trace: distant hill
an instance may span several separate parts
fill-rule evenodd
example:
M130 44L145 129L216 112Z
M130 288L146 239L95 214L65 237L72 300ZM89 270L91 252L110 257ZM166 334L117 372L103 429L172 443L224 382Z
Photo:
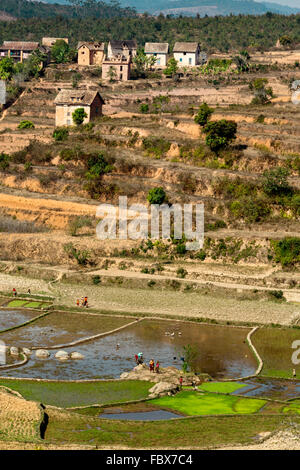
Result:
M153 0L149 3L144 0L120 0L120 5L116 0L111 3L105 3L98 0L100 6L96 12L92 6L88 16L104 17L117 16L127 16L127 13L133 14L127 7L134 8L140 13L147 12L156 15L162 13L166 15L182 16L196 16L197 14L201 16L214 16L221 15L226 16L232 14L236 15L241 14L261 15L270 12L287 15L300 13L300 8L286 6L277 3L265 2L259 2L252 0ZM87 7L77 9L67 0L45 0L41 1L17 0L0 0L5 5L0 8L13 15L26 18L34 16L49 17L59 15L72 17L84 15L87 16Z
M1 0L1 12L8 14L10 16L18 18L32 18L36 17L43 18L51 18L57 16L72 18L81 17L88 17L107 18L116 17L135 16L136 14L135 10L130 7L121 7L117 0L105 1L98 0L93 3L89 0L83 1L83 6L77 7L63 0L52 1L48 2L47 0L41 1L19 0Z
M258 15L270 12L288 15L293 14L300 13L300 8L294 8L274 3L262 2L264 3L259 3L252 0L153 0L149 3L142 0L122 0L121 4L124 6L128 5L136 8L138 12L144 12L146 9L149 13L158 15L160 13L177 15L194 16L198 14L202 17L206 15L211 16L236 14L247 14Z

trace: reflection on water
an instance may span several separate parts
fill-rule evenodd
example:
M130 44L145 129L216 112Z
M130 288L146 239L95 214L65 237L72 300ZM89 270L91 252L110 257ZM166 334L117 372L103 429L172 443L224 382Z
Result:
M245 381L246 387L235 392L232 394L240 394L244 395L248 397L266 397L275 399L286 400L300 396L300 381L292 381L277 379L262 378L258 378Z
M118 378L122 372L129 371L135 366L134 355L142 351L147 364L151 358L159 361L162 367L170 366L181 367L183 363L181 359L183 347L190 344L197 348L196 368L198 372L205 372L216 378L224 377L233 378L253 374L256 368L256 362L245 341L249 329L215 325L209 325L171 321L157 321L147 320L114 334L68 349L69 353L76 350L85 356L82 360L70 360L66 362L60 362L54 358L55 350L50 351L52 356L46 360L35 359L34 353L29 362L21 368L1 373L7 376L73 380L78 379Z
M15 310L4 310L0 309L0 331L6 329L19 325L20 325L39 315L39 313L33 311ZM2 339L1 335L0 339Z

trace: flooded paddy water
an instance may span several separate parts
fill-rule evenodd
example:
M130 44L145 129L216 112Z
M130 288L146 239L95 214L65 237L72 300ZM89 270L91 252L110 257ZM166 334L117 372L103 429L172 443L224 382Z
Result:
M300 397L300 381L295 381L280 379L276 379L264 377L259 377L244 381L245 387L242 388L232 393L234 395L241 395L252 398L259 397L276 399L285 401L293 398Z
M20 368L12 370L3 371L0 375L14 377L26 377L60 380L104 379L119 378L121 373L129 371L135 366L134 355L143 351L144 359L147 364L150 359L159 360L161 367L174 366L178 368L182 368L183 347L191 344L197 352L195 360L195 367L198 372L205 372L215 378L233 378L246 376L254 373L258 365L245 340L250 329L225 326L161 320L144 320L110 335L70 348L63 348L68 352L77 351L85 357L80 360L69 360L62 363L54 357L56 350L50 350L51 357L47 359L37 359L33 353L28 363ZM28 326L0 336L8 344L16 346L45 346L50 343L55 345L60 344L68 336L71 342L80 335L86 337L88 316L81 314L85 318L81 320L77 319L75 331L70 331L73 327L53 322L51 327L45 323L41 326L40 320ZM107 331L112 330L111 323L117 318L105 316L103 320L102 331L105 331L105 321L107 321ZM65 314L71 317L69 321L74 323L75 314ZM43 321L50 320L53 313ZM91 332L88 327L90 334L95 334L99 331ZM67 319L62 312L62 318Z
M14 310L4 309L0 309L0 331L6 329L20 325L32 319L32 318L36 317L41 313L34 311L18 310L12 311Z

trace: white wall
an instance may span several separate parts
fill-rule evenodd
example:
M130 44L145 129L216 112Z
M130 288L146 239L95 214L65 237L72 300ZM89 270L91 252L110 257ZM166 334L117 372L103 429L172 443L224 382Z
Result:
M154 63L154 67L165 67L167 64L167 54L159 53L156 54L146 53L147 56L155 56L156 58L157 59L155 65Z
M179 68L181 66L193 66L198 65L198 54L194 53L188 53L178 52L174 52L174 58L177 60Z

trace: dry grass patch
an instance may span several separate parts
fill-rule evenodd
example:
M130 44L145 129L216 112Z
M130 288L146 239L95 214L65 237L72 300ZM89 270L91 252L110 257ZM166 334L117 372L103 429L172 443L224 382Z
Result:
M20 396L2 387L0 389L0 439L3 440L30 441L36 441L40 440L40 427L43 417L43 412L39 404L31 401L27 401Z

